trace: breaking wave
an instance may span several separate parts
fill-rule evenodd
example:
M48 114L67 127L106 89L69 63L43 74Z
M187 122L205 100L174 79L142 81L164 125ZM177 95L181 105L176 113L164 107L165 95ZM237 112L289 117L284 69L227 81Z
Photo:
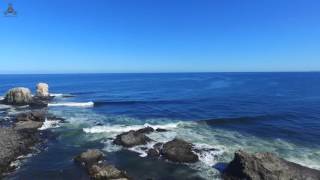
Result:
M64 102L62 103L49 103L48 106L53 107L59 106L74 107L92 107L94 106L94 102Z
M40 130L45 130L47 129L60 127L59 125L60 121L56 120L48 120L46 119L43 124L39 129Z
M153 125L146 123L143 125L119 125L101 126L95 126L88 128L83 128L83 131L87 133L105 133L103 132L110 133L110 132L117 133L126 132L132 130L137 130L146 127L151 127L155 129L159 128L162 129L166 129L168 130L176 128L184 122L178 122L176 123L172 123L160 125Z

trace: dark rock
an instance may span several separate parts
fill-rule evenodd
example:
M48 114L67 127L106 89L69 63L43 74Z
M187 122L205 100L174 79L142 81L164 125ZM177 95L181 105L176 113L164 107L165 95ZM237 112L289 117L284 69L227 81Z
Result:
M261 179L264 180L300 180L320 180L320 171L308 168L295 163L284 160L271 153L263 153L249 154L243 151L237 151L234 158L223 172L223 178L227 180L242 180L246 179L251 180Z
M124 171L122 171L118 169L111 165L103 164L95 164L89 168L89 174L91 179L100 180L127 180L129 179Z
M159 151L159 153L162 148L163 144L164 143L156 143L153 147L154 149Z
M54 97L52 96L34 96L29 103L29 106L32 108L42 108L47 107L49 103Z
M154 132L154 129L153 128L148 126L149 127L147 127L137 130L137 133L141 133L148 134Z
M103 161L104 157L104 154L99 150L95 149L91 149L84 152L77 156L74 160L84 165L91 179L98 180L127 180L129 179L125 172L120 170L115 167L111 165L105 164L107 163Z
M116 136L116 138L113 142L114 144L121 145L125 147L132 147L134 146L148 144L146 143L152 140L142 133L137 132L139 131L134 131L132 130L128 132L126 132Z
M47 117L48 120L55 121L60 121L58 122L62 123L66 122L66 119L61 117L58 117L54 115L50 114L48 114Z
M163 157L169 160L176 162L180 162L193 163L198 161L199 160L197 155L192 151L193 146L192 144L180 139L175 139L173 140L168 142L164 144L162 149L161 151L161 155L162 153Z
M10 168L9 166L11 162L15 160L18 156L25 154L28 152L30 147L35 144L38 140L35 134L28 134L22 133L11 128L0 128L0 177L2 173L6 172L11 169Z
M156 131L159 132L167 132L168 130L160 128L157 128Z
M32 112L21 113L16 116L16 120L19 121L31 121L44 122L46 117L46 112L44 111L30 111Z
M148 157L159 157L160 156L160 152L157 150L153 148L152 148L150 149L149 149L147 153Z
M75 158L74 160L83 164L87 167L89 167L93 165L93 164L97 164L99 161L103 160L104 154L104 153L99 150L95 149L90 149L85 152L82 153L76 157Z

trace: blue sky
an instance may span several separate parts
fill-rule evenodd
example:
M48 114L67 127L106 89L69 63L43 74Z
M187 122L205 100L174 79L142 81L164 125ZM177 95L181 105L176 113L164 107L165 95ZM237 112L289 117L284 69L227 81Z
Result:
M0 14L0 73L75 73L82 72L86 73L101 72L207 72L238 71L320 71L320 0L314 0L53 0L0 0L0 10L2 14L8 2L12 2L19 16L7 18Z

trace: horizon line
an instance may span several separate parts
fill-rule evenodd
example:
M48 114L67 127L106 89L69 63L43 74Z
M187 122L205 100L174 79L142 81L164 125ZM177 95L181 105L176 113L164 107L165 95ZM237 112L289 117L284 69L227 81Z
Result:
M0 75L63 75L82 74L174 74L199 73L199 74L202 73L309 73L320 72L320 70L312 70L308 71L303 70L299 71L203 71L177 72L64 72L36 73L0 73Z

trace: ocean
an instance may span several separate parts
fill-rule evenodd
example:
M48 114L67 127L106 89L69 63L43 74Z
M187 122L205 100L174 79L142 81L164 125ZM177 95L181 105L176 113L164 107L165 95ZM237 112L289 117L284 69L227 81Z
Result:
M90 148L97 148L104 151L108 162L125 171L135 179L220 179L220 171L224 164L232 160L234 152L239 149L251 152L272 152L285 159L311 168L320 169L320 73L314 72L307 73L182 73L134 74L69 74L35 75L0 75L0 94L4 95L7 90L13 87L22 86L30 88L35 93L35 85L39 82L45 82L49 84L51 93L57 95L49 107L49 112L66 119L66 123L52 122L46 123L42 130L51 132L46 142L39 147L39 151L18 162L20 167L14 172L8 175L5 179L88 179L85 170L73 162L73 157ZM126 149L112 144L112 140L117 134L133 129L137 129L147 126L165 128L169 132L153 133L148 136L159 142L166 142L176 137L192 142L195 146L215 150L199 153L200 161L194 164L178 164L162 160L151 159L147 157L143 149L150 148L153 144ZM5 116L5 112L14 114L20 111L16 109L5 110L0 108L0 116ZM73 95L65 98L61 95Z

